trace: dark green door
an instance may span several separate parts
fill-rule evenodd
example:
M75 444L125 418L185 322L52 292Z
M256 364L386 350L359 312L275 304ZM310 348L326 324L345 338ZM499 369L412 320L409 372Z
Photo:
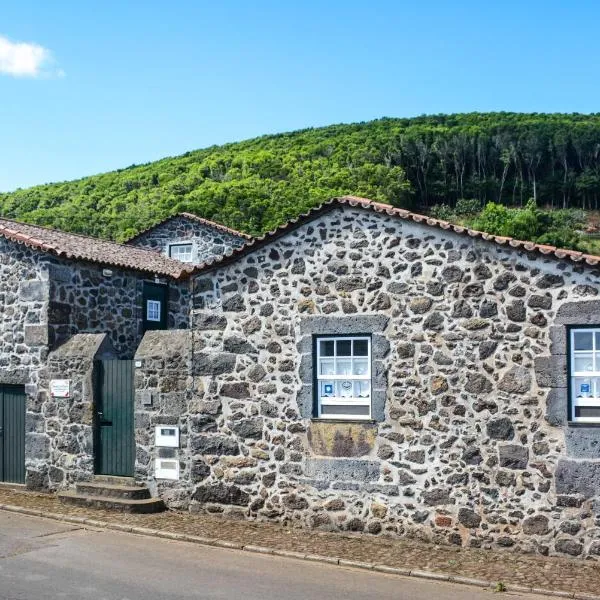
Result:
M0 482L25 483L25 394L23 386L0 385Z
M168 286L165 284L161 284L150 282L143 282L143 328L144 332L150 330L162 330L167 329L168 317Z
M133 378L133 361L127 360L103 360L98 363L98 378L96 428L96 470L97 474L120 476L133 476L134 472L135 450L133 412L134 399Z

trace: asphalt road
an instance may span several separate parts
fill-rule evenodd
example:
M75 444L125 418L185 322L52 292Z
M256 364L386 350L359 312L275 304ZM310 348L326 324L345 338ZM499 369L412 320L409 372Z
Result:
M90 530L49 520L0 511L0 600L64 599L107 600L177 600L190 598L252 600L306 600L329 599L359 600L382 599L405 600L491 600L498 597L489 591L453 584L431 582L239 551L207 547L189 543L164 540L105 530ZM502 594L503 599L532 599L541 597L516 594Z

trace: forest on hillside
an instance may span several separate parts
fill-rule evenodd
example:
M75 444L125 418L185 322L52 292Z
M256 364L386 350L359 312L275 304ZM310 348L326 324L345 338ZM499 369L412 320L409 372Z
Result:
M475 113L427 116L407 119L386 118L364 123L331 126L257 138L251 140L189 152L182 155L74 181L43 185L0 194L0 215L77 232L122 240L175 212L187 210L252 234L263 233L330 197L345 194L355 194L415 210L452 215L458 203L467 201L476 208L491 202L510 209L526 208L531 197L537 206L552 209L598 209L600 200L600 114Z

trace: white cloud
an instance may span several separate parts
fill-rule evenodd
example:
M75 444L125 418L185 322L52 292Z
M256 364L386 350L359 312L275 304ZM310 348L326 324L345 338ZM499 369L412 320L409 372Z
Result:
M34 78L55 76L60 77L64 77L64 71L55 67L55 62L51 52L47 49L35 43L18 42L14 42L5 37L0 35L0 74L10 75L16 77L30 77Z

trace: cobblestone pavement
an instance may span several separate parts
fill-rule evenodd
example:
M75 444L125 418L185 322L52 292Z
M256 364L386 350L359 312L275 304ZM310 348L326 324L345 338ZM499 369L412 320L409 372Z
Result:
M354 561L382 564L398 568L427 571L533 588L571 593L600 595L600 561L527 555L509 551L497 551L441 546L405 539L391 539L358 534L327 533L284 527L272 524L224 519L220 517L173 511L148 515L133 515L62 505L55 496L0 487L0 504L19 506L50 513L91 518L99 521L115 523L218 539L241 544L341 558Z

